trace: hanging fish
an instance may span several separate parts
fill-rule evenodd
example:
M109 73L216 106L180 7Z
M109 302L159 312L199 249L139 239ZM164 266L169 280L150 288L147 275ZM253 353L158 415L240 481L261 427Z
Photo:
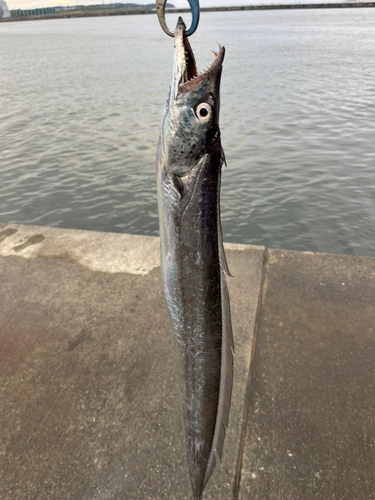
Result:
M219 205L221 168L225 160L220 138L219 124L220 84L225 49L220 46L212 64L203 74L198 74L194 57L188 38L184 37L185 23L179 18L175 33L174 63L172 82L164 113L157 155L157 178L160 227L162 284L177 349L177 362L180 380L180 396L185 438L191 483L195 500L201 500L203 490L213 471L218 457L221 459L230 406L233 375L233 338L231 324L229 298L225 275L230 275L223 248Z

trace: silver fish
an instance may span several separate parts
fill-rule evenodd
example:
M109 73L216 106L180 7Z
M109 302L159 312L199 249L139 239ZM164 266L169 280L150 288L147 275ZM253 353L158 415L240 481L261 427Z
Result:
M233 372L233 338L231 324L229 298L225 274L230 275L223 248L219 204L221 168L225 160L221 144L219 126L220 82L225 49L220 46L212 65L202 74L198 75L194 56L187 38L183 36L185 25L179 17L175 33L174 65L172 82L164 113L157 155L157 178L160 227L162 284L177 349L177 362L180 380L180 397L190 476L194 499L199 500L216 464L217 457L221 458L228 419L232 388Z

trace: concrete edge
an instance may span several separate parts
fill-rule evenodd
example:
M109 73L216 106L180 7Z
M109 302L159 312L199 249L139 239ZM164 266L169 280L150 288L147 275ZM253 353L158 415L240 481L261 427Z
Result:
M155 268L160 266L160 259L159 238L149 236L113 233L109 233L81 230L11 224L0 224L0 256L16 256L28 259L41 258L62 258L79 264L93 271L108 273L128 273L138 275L146 275ZM252 248L259 249L264 247L229 243L225 243L225 250L244 251Z
M160 265L159 252L159 239L154 237L124 234L107 233L79 230L10 224L6 225L1 224L0 229L0 256L16 256L28 259L43 258L60 258L77 263L93 271L108 273L127 273L139 275L145 275Z

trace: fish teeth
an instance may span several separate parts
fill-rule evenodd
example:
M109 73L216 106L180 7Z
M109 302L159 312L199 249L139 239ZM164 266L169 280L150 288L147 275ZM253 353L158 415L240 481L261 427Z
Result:
M216 42L217 45L219 49L219 51L222 50L223 47L222 46L219 42Z
M218 55L218 53L214 51L210 50L208 51L211 52L216 58Z

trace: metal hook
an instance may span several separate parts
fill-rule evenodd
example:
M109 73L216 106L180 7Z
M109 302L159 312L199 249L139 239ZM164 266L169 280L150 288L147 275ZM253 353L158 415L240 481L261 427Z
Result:
M187 37L193 34L196 30L198 26L199 22L200 13L199 0L188 0L191 9L192 19L192 23L189 29L185 31L184 36ZM156 7L158 19L161 26L164 32L170 36L174 38L174 32L170 31L166 24L165 19L165 7L167 0L156 0Z

